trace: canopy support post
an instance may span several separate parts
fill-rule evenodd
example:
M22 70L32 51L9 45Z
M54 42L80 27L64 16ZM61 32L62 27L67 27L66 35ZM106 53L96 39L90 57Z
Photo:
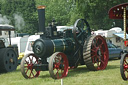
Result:
M123 16L124 22L124 39L126 42L126 8L124 8L124 12Z

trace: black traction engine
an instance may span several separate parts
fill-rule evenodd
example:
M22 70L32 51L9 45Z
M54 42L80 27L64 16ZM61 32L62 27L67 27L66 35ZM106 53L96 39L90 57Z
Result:
M90 27L88 23L85 19L80 19L76 20L75 24L69 30L68 28L62 31L57 31L56 23L54 19L45 29L45 8L44 6L40 6L39 8L38 6L39 24L40 33L41 31L40 39L37 39L33 44L33 51L34 53L29 54L24 57L21 62L21 71L24 77L27 78L31 78L38 77L40 73L40 71L45 71L49 70L49 72L52 78L55 79L59 79L67 76L68 72L68 68L69 69L77 68L78 65L86 65L89 70L93 70L94 71L98 70L102 70L106 68L108 61L108 48L105 39L99 35L91 35L91 31Z

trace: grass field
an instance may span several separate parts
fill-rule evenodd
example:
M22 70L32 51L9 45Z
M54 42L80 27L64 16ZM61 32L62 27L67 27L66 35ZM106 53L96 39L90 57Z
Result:
M128 85L128 81L123 81L120 74L120 60L112 60L108 62L108 65L106 69L101 71L89 71L86 67L85 65L81 66L80 65L77 69L73 69L69 71L69 73L67 77L63 79L63 84L66 85ZM25 79L22 75L20 71L20 67L18 66L17 70L13 72L2 74L0 74L0 85L61 85L61 80L53 80L50 76L48 71L43 72L43 70L41 73L39 77L38 78L30 79Z

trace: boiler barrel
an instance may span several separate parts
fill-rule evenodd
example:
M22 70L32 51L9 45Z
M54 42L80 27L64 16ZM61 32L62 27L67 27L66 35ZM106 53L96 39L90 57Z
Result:
M51 56L54 52L63 52L67 54L73 53L72 52L75 50L75 46L73 42L74 42L74 40L70 38L66 38L68 39L56 39L52 40L48 39L45 40L41 39L36 40L33 45L33 49L34 53L37 57L44 58Z

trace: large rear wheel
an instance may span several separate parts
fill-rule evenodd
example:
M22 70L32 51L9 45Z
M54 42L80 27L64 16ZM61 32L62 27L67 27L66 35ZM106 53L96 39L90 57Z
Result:
M94 71L98 70L102 70L106 68L108 61L109 56L108 53L108 49L105 39L101 36L99 35L95 36L97 35L93 35L89 37L88 38L85 42L83 48L83 58L86 65L89 70L93 70Z
M128 53L124 53L121 58L120 65L120 70L121 76L123 80L128 80Z
M6 72L10 72L16 70L17 66L17 63L18 59L17 61L18 56L15 51L11 48L4 48L0 49L0 72L2 73Z

